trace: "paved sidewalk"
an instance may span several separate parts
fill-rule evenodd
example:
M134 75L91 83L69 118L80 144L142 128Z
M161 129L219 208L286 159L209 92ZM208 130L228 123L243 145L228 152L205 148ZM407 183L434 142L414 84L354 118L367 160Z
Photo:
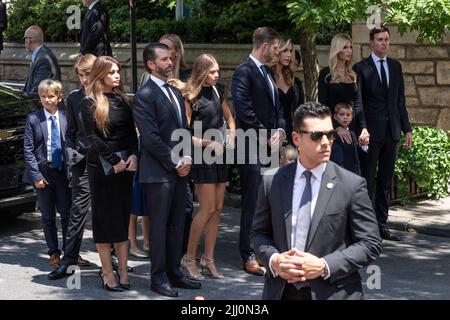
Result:
M389 215L388 225L390 228L402 231L445 237L450 237L450 196L439 200L425 200L411 206L400 207L396 206L390 208Z

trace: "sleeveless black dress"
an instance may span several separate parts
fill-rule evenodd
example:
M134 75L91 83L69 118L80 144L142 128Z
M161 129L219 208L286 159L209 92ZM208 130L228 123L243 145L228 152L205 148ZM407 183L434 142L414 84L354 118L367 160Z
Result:
M222 109L222 105L224 94L224 87L220 85L215 85L216 91L212 86L208 87L202 87L197 100L192 106L191 129L194 137L205 139L204 134L209 129L216 129L223 133L224 123L224 117ZM225 183L227 180L227 169L224 157L222 157L221 163L215 163L211 164L206 161L206 164L203 155L200 160L195 156L200 154L204 155L205 147L194 147L194 159L190 175L194 182L195 183ZM202 132L202 136L199 136L194 128L194 122L196 127L201 124ZM224 140L223 134L216 141L223 144Z

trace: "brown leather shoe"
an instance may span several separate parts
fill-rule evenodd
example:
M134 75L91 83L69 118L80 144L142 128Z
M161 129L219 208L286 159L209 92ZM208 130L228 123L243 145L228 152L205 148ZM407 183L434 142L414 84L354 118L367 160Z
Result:
M89 266L91 265L90 261L83 259L79 254L77 262L78 267L79 266Z
M60 258L60 254L56 252L52 253L52 254L49 259L49 264L55 269L60 267L61 262Z
M262 267L260 267L257 261L253 259L250 259L245 262L243 266L243 270L248 273L254 275L260 276L264 275L265 271L266 270Z

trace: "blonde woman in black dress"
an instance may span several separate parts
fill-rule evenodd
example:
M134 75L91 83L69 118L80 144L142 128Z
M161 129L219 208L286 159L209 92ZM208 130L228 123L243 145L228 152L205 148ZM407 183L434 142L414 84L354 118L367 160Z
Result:
M214 255L218 229L224 199L227 170L225 160L222 165L218 163L208 164L203 158L201 163L196 162L196 157L190 173L195 185L199 203L199 209L193 219L189 235L189 240L186 254L182 258L181 264L188 277L201 281L205 277L200 273L196 264L196 253L202 232L205 232L205 250L200 260L203 273L217 279L223 278L222 274L218 271L214 262ZM207 129L217 129L216 133L222 131L221 138L214 141L204 138L193 129L193 143L195 148L199 148L202 153L206 148L214 151L216 157L224 154L226 135L223 131L225 120L230 132L228 143L228 148L234 148L235 124L232 114L224 98L224 88L217 83L219 78L219 67L215 58L208 54L202 54L195 61L191 75L184 89L185 103L187 116L191 129L201 123L203 135Z
M351 128L355 133L359 134L359 143L362 145L368 145L370 136L367 129L363 106L356 72L352 69L353 63L353 52L352 39L346 34L340 33L335 35L331 41L329 59L329 65L321 70L319 74L318 85L318 101L330 108L333 115L335 107L338 103L348 103L352 105L354 113L353 119L355 119L352 123ZM350 144L352 140L349 131L342 127L333 119L333 125L336 129L338 134L342 140Z
M103 56L96 59L91 71L91 83L87 90L87 97L82 100L80 105L82 119L90 145L87 155L87 166L91 197L93 238L102 263L101 274L103 288L112 291L130 290L127 267L128 251L128 229L131 206L131 197L133 174L137 166L137 141L136 132L129 100L124 92L120 78L120 67L116 60L107 56ZM116 282L111 261L111 243L114 244L119 263L118 274L119 283ZM110 173L107 168L111 168Z

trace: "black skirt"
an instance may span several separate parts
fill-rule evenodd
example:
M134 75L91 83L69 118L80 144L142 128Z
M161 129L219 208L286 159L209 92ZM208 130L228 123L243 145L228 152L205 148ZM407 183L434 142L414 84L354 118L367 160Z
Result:
M95 243L116 243L123 242L128 240L128 231L132 200L133 172L125 171L117 174L105 175L102 168L91 164L87 166L91 195L92 221L93 239Z
M220 183L225 183L227 180L227 166L224 164L217 164L207 165L201 164L203 165L193 165L191 170L190 175L195 184L202 183L209 183L213 184Z

